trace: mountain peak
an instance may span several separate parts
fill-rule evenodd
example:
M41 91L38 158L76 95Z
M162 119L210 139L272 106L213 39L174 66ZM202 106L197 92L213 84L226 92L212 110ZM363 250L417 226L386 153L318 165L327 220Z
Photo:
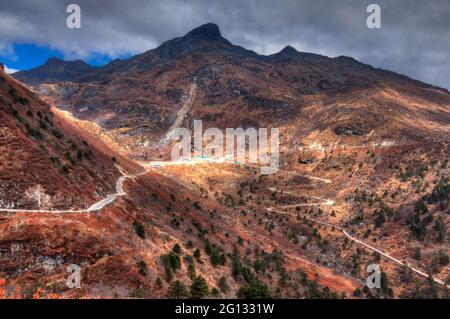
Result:
M289 45L287 45L279 52L277 54L286 56L295 55L299 53L295 48Z
M206 23L192 30L182 37L178 37L165 42L151 52L156 53L159 57L164 59L169 58L176 58L188 53L198 50L203 50L204 52L207 50L224 49L228 50L234 48L230 42L223 38L217 25L213 23Z
M56 57L52 57L48 59L45 64L47 65L58 64L63 63L64 61Z
M194 37L205 38L209 38L207 39L214 38L222 38L219 27L216 24L212 23L208 23L200 26L192 30L185 35L186 38Z
M45 65L62 65L81 66L88 66L90 67L87 63L80 59L73 60L69 61L66 61L56 57L51 57L46 61Z
M285 60L289 60L293 57L299 54L299 52L293 47L289 45L288 45L285 47L280 51L276 53L271 55L272 58Z

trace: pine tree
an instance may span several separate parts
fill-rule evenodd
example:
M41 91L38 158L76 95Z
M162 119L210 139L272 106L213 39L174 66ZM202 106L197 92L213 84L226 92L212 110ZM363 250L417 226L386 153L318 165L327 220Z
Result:
M182 282L177 280L170 285L169 292L169 297L173 298L178 299L186 298L188 294L186 287Z
M136 233L140 238L145 239L145 229L144 227L139 221L135 220L133 222L133 227Z
M199 249L196 249L194 252L193 256L197 261L197 262L201 263L201 253Z
M224 276L222 276L219 281L219 284L218 285L221 291L223 292L227 292L229 289L228 283L226 277Z
M179 254L181 253L181 248L179 244L178 243L174 245L173 249L172 249L174 253Z
M243 299L267 299L272 298L271 294L267 286L263 283L257 279L256 278L252 280L247 284L241 287L237 292L237 297Z
M200 299L208 295L209 293L209 289L208 285L206 281L203 277L199 275L193 281L190 289L191 297L194 299Z

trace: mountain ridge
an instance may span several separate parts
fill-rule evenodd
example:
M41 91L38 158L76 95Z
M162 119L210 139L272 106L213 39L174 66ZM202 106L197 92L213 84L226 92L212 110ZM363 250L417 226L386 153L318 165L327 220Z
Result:
M345 56L331 58L317 54L300 52L289 45L274 55L264 56L235 45L223 38L217 25L205 24L179 37L164 42L156 48L124 60L114 61L104 66L76 75L74 79L43 81L34 84L34 89L54 103L70 111L77 117L97 123L104 128L115 142L124 144L135 159L147 159L150 153L160 154L164 150L144 152L145 146L163 138L175 120L182 99L191 84L196 83L200 91L182 124L188 126L192 118L202 119L207 126L222 127L266 127L271 125L304 127L302 134L305 139L316 130L330 135L331 141L338 140L343 132L359 132L362 139L374 130L373 139L379 139L386 135L399 138L403 129L409 132L403 136L435 135L440 133L428 128L440 125L449 117L446 110L442 115L437 115L450 100L450 96L447 91L390 71L379 69ZM409 99L418 99L422 105L430 105L427 110L424 106L414 109L405 103ZM27 73L14 74L19 79L25 80ZM309 118L302 118L306 113ZM415 124L425 120L421 125Z
M134 62L143 64L142 71L165 61L176 59L193 52L201 50L222 50L231 52L240 55L245 58L247 56L266 62L273 60L284 61L297 58L324 58L362 66L382 71L388 71L394 74L443 91L450 92L445 88L443 88L410 78L411 77L392 71L373 67L372 65L361 62L351 57L345 56L340 56L333 58L313 53L300 52L290 45L287 45L278 52L268 55L259 54L253 51L234 44L222 37L221 31L217 24L211 23L207 23L195 28L188 32L183 36L174 38L163 42L154 48L126 59L117 59L109 62L102 66L94 67L79 59L74 61L64 61L58 58L49 58L45 64L29 70L23 70L14 74L14 77L28 84L54 83L60 81L83 81L93 77L92 72L105 73L109 73L117 71L126 71L128 65ZM50 67L56 65L60 66L64 70L60 70Z

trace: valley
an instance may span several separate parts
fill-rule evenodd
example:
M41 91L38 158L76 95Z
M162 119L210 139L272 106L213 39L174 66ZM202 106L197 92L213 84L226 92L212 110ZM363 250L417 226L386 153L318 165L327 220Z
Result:
M9 76L0 70L0 291L7 286L20 287L19 298L354 298L448 298L450 281L449 254L449 180L450 92L343 56L333 58L298 51L289 46L274 55L261 55L225 40L216 24L206 24L144 53L94 68L81 61L68 62L53 58L40 67ZM279 129L279 168L272 174L263 174L260 162L250 163L233 155L217 160L202 150L206 140L196 141L191 135L194 157L173 161L171 132L182 127L193 132L196 121L202 121L203 129L250 128ZM82 288L70 290L65 283L70 263L82 268ZM367 288L367 265L378 264L381 269L381 288Z

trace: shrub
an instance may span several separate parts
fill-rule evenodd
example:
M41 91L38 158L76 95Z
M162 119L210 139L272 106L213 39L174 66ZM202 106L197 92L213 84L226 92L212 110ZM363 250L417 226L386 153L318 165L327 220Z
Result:
M138 262L139 273L143 276L146 276L147 274L147 264L145 263L146 262L141 260L141 261Z
M17 96L17 93L15 89L13 88L12 88L8 90L9 95L14 98L18 97Z
M193 207L197 210L201 210L201 207L198 201L195 201L193 205Z
M225 293L226 292L229 290L229 287L226 277L222 276L219 281L218 285L220 290Z
M211 291L211 295L215 297L219 297L220 295L220 291L218 289L214 287Z
M47 127L46 123L41 120L39 121L39 125L42 129L47 130L48 127Z
M140 238L145 239L145 229L144 227L139 221L135 220L133 222L133 227L136 233Z
M194 252L193 257L198 261L196 262L202 263L201 258L201 253L199 249L196 249Z
M181 225L177 218L173 218L170 222L170 226L174 229L179 229Z
M62 172L65 174L69 174L69 170L67 166L65 164L62 168Z
M361 290L358 288L353 292L353 296L356 297L360 297L362 294Z
M61 139L65 136L61 133L61 132L56 129L52 129L52 133L56 138Z
M172 250L174 253L179 254L181 253L181 247L178 243L176 244L175 244Z

